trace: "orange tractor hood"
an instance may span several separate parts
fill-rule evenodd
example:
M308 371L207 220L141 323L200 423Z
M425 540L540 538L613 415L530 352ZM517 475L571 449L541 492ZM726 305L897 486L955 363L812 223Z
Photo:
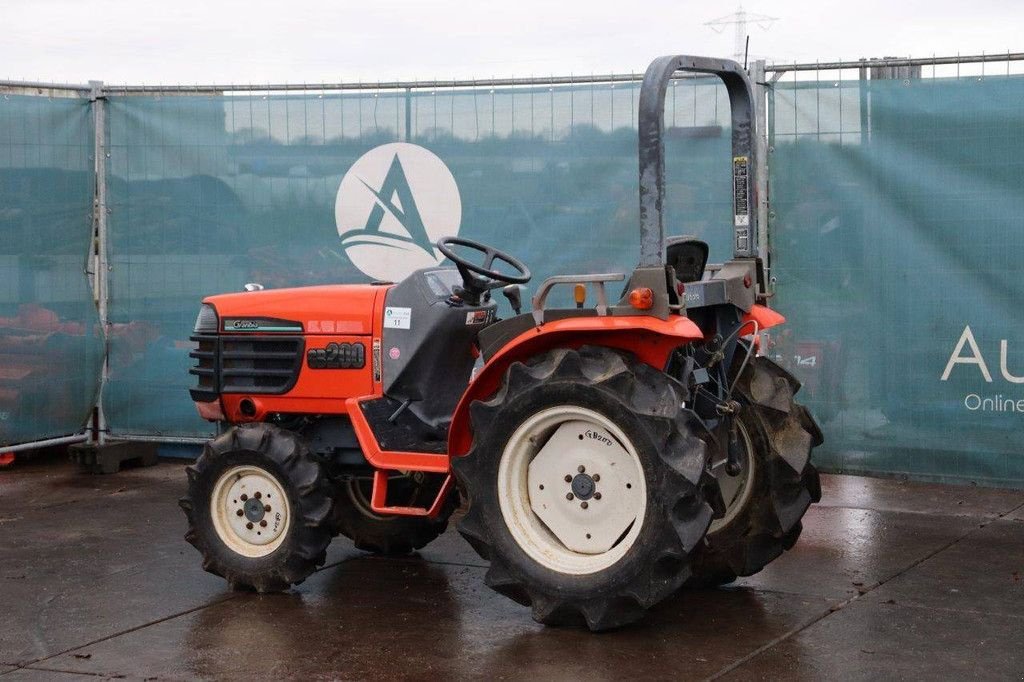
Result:
M305 333L369 335L373 333L374 314L379 301L382 304L387 285L330 285L266 290L215 295L204 298L203 303L212 305L216 309L223 330L224 320L243 319L274 319L300 323Z

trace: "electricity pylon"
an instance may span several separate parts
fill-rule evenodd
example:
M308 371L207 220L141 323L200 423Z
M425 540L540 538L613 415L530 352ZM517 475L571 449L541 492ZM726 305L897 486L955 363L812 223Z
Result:
M748 23L752 23L764 30L768 30L778 18L747 12L741 4L736 12L705 23L710 28L717 33L722 33L728 25L735 25L734 59L742 64L745 56Z

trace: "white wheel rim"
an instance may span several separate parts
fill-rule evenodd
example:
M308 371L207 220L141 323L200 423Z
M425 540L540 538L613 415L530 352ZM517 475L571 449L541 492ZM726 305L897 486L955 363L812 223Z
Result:
M277 478L262 468L251 465L234 466L222 474L215 485L211 497L211 506L214 528L221 541L236 553L249 558L263 557L273 552L283 543L290 526L290 507L286 493Z
M505 446L498 471L498 497L503 518L516 543L535 561L547 568L561 573L578 575L594 573L612 566L625 556L640 534L646 512L647 494L643 469L633 444L613 421L595 411L572 405L563 405L545 409L531 416L518 427Z
M726 513L722 518L714 520L708 529L708 535L717 532L729 525L749 502L753 492L753 486L756 463L753 453L752 441L746 428L741 421L736 420L735 425L738 432L741 454L739 461L740 473L731 477L726 471L727 455L723 455L718 461L713 462L712 469L717 480L726 506Z

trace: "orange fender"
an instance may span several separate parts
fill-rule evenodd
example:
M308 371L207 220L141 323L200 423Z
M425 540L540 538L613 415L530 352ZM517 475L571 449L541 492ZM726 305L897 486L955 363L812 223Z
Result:
M744 314L742 318L743 325L746 326L753 322L757 323L758 333L772 327L785 323L786 319L783 315L763 305L756 304L751 307L750 311ZM755 351L760 352L761 337L759 335L754 337L753 342ZM750 329L745 331L752 334L754 331L752 324Z
M630 352L643 362L660 370L664 368L673 350L688 342L703 339L703 334L694 322L683 316L673 316L666 320L650 316L601 316L562 319L544 323L525 332L504 346L481 370L466 390L454 412L449 431L449 456L461 456L467 453L473 440L469 420L469 407L473 401L486 398L498 390L506 370L513 362L520 361L555 348L578 348L585 345L603 346Z
M783 315L763 305L756 304L751 307L750 311L744 314L742 321L745 323L753 321L757 323L760 331L785 323L786 319Z

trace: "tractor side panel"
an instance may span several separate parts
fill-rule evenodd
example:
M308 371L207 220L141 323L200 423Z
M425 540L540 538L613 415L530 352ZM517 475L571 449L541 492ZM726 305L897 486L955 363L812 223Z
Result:
M323 332L329 314L319 313L320 320L308 319L302 320L306 332L303 337L304 345L295 383L285 394L270 394L224 393L221 397L225 418L232 422L262 421L268 413L315 414L344 414L348 412L347 399L382 396L380 357L380 343L383 317L382 312L387 286L362 286L357 288L325 287L333 297L335 315L348 315L349 321L360 324L360 334L332 334ZM327 300L299 307L313 315L315 310L329 310ZM255 414L246 415L241 412L242 400L251 400L256 407ZM235 308L237 315L251 314L252 308L243 311ZM281 309L282 316L295 312ZM262 292L244 293L248 297ZM355 293L349 300L344 294Z
M261 393L223 393L222 399L225 416L230 422L261 420L266 413L280 412L289 413L338 414L346 412L344 400L350 397L361 397L373 394L372 349L371 336L307 335L296 381L291 389L280 395ZM256 415L248 418L241 413L240 402L248 397L256 406Z
M516 361L521 361L555 348L578 348L585 345L602 346L631 353L644 363L661 370L665 367L672 351L685 343L702 339L704 334L689 318L674 316L666 320L643 316L573 318L553 321L531 329L507 344L482 368L468 388L455 410L449 431L449 456L462 456L469 450L472 438L469 425L469 408L473 401L487 398L496 392L508 367Z

